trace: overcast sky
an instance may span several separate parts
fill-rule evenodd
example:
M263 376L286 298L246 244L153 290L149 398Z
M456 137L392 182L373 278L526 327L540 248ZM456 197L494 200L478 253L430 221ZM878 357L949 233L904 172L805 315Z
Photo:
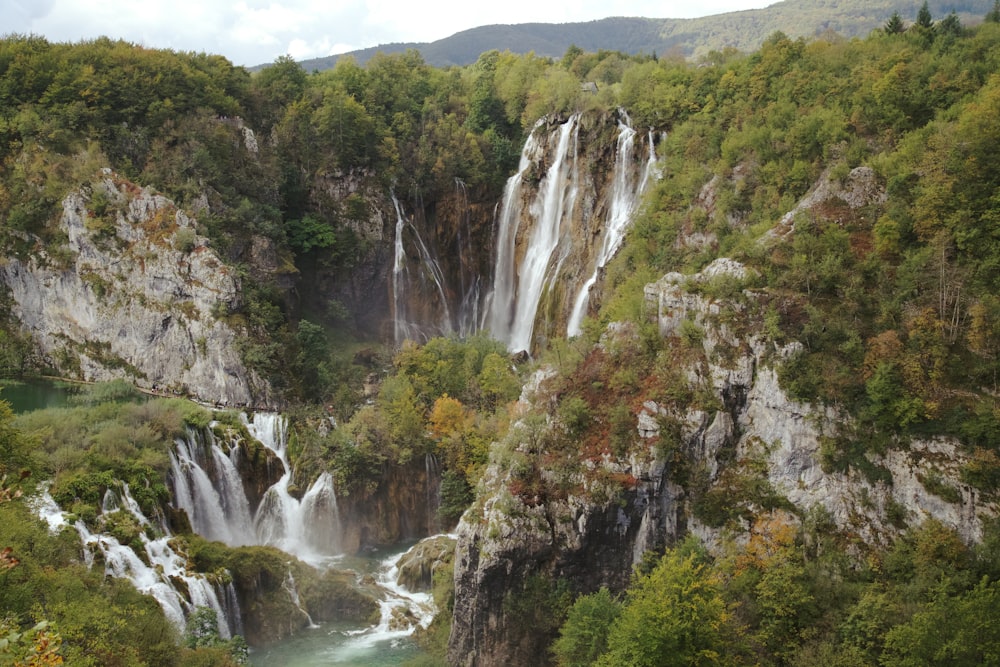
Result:
M51 41L76 41L105 35L150 47L223 54L235 64L249 66L268 63L284 53L301 60L392 42L430 42L479 25L536 22L579 22L614 16L638 16L654 18L688 18L767 6L776 0L703 0L696 2L637 0L552 2L544 0L472 0L432 2L405 0L0 0L0 33L40 34Z

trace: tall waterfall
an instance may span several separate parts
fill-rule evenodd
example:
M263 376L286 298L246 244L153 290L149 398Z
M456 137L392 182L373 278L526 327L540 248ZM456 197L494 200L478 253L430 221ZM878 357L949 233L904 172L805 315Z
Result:
M493 289L487 300L486 324L493 336L506 343L511 351L530 350L541 335L555 335L555 328L565 323L568 335L578 335L590 303L590 293L603 269L620 247L648 183L655 173L656 158L652 131L647 135L648 151L645 161L636 155L640 139L624 109L616 112L617 137L613 152L600 145L600 125L583 121L579 113L553 128L546 118L537 124L524 145L517 173L507 181L496 224L496 257Z
M648 135L648 157L642 174L637 174L633 166L636 131L631 127L630 119L624 111L620 110L619 127L612 189L609 197L608 212L599 249L595 256L593 272L579 291L567 323L567 336L578 336L581 332L581 326L590 301L590 292L597 280L600 272L619 249L649 181L655 175L657 160L652 129Z
M405 291L407 268L403 240L403 232L405 228L406 220L401 205L393 193L392 199L396 214L394 245L394 262L392 276L393 308L394 340L399 343L408 338L413 337L409 327L406 310Z
M546 285L556 277L562 257L556 257L556 266L552 265L553 255L564 232L564 217L573 211L578 189L577 155L580 114L575 114L552 133L558 135L551 163L539 186L538 195L530 205L529 212L532 223L526 249L520 262L516 262L518 233L522 217L521 202L526 173L533 163L538 145L530 136L522 152L519 170L506 184L499 220L495 282L488 324L493 336L506 342L510 350L530 350L536 311Z
M392 281L393 303L394 340L398 344L408 339L419 340L428 338L432 335L447 335L454 331L445 287L446 281L436 255L419 234L417 227L407 220L401 203L393 193L392 198L397 218L395 229L393 277ZM440 313L435 323L411 311L410 300L417 294L424 298L429 298L438 303ZM408 229L412 233L414 246L420 259L417 272L411 273L406 257L404 235Z
M456 248L460 264L459 269L459 286L462 297L458 310L456 328L460 336L465 337L475 333L480 327L481 277L471 264L474 253L470 225L470 207L467 187L463 180L456 178L456 197L461 218L459 222L456 240Z

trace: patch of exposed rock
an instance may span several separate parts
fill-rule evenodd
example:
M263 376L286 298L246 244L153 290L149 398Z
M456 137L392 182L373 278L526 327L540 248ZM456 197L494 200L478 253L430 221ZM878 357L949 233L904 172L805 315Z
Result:
M67 236L67 251L56 258L41 250L26 260L8 258L0 267L0 279L9 291L14 304L13 312L51 366L64 375L92 382L127 377L146 390L190 396L209 403L228 406L267 405L268 387L243 365L235 345L239 334L226 322L224 314L240 306L240 281L197 233L197 223L167 199L122 180L106 169L102 180L88 189L66 195L58 228Z
M481 482L479 505L460 522L456 552L454 621L449 644L449 663L459 665L538 665L553 636L523 628L522 619L510 616L510 602L534 575L567 580L576 592L591 592L602 586L621 591L645 551L674 543L687 533L696 533L711 548L721 545L723 538L751 528L746 518L776 508L791 509L798 517L820 510L844 533L861 544L884 545L903 527L931 517L954 529L968 542L982 535L982 517L996 515L996 508L957 480L965 459L956 441L944 438L914 441L880 455L869 454L870 463L886 472L875 482L856 470L829 473L822 468L823 439L837 435L850 418L836 410L793 401L780 386L776 366L799 346L779 347L764 341L749 324L758 295L748 288L731 299L716 299L703 287L718 278L746 281L751 273L736 261L720 258L696 275L669 274L644 289L647 308L665 338L685 341L693 349L684 370L688 383L710 397L711 409L666 407L648 400L635 412L637 444L624 456L583 463L635 482L605 494L594 484L568 496L532 499L511 493L512 466L495 457ZM701 470L708 486L701 494L716 494L722 518L694 510L692 490L679 484L669 463L661 459L655 446L665 418L679 424L681 446L691 470ZM538 450L531 429L522 424L514 426L515 453L544 468L544 452ZM743 475L765 476L762 495L745 494L735 482ZM540 389L547 378L540 372L520 400L552 400ZM928 478L953 489L950 501L926 490ZM609 328L606 337L638 335L626 325ZM553 471L542 469L540 477L552 479Z

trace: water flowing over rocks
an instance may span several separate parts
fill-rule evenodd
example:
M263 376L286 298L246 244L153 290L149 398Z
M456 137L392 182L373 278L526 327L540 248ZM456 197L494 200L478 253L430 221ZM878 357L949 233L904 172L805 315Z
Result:
M104 179L89 188L65 196L59 229L66 234L65 254L55 257L40 249L27 260L10 258L0 268L0 278L14 301L14 313L51 366L65 375L93 382L126 377L146 390L187 395L211 403L228 406L267 405L269 391L265 383L243 365L235 346L238 334L221 315L240 304L240 281L197 233L197 223L163 197L136 187L105 169Z
M605 265L617 251L649 181L656 176L655 135L642 136L632 128L627 114L621 110L609 115L575 114L566 119L545 117L538 122L523 147L517 173L507 181L497 217L496 248L493 288L487 299L485 325L495 337L507 343L512 351L534 349L538 340L560 334L578 335L583 318L598 301L593 293Z

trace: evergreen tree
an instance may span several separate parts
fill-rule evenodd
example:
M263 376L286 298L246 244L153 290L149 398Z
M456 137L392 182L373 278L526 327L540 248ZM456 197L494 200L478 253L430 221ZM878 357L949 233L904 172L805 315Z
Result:
M933 20L928 6L928 2L925 0L918 12L915 25L919 26L922 28L928 29L932 28Z
M995 2L992 10L987 13L984 20L988 22L1000 23L1000 0L995 0Z
M884 32L887 34L898 34L903 32L904 28L902 20L898 12L893 12L893 13L884 26Z

